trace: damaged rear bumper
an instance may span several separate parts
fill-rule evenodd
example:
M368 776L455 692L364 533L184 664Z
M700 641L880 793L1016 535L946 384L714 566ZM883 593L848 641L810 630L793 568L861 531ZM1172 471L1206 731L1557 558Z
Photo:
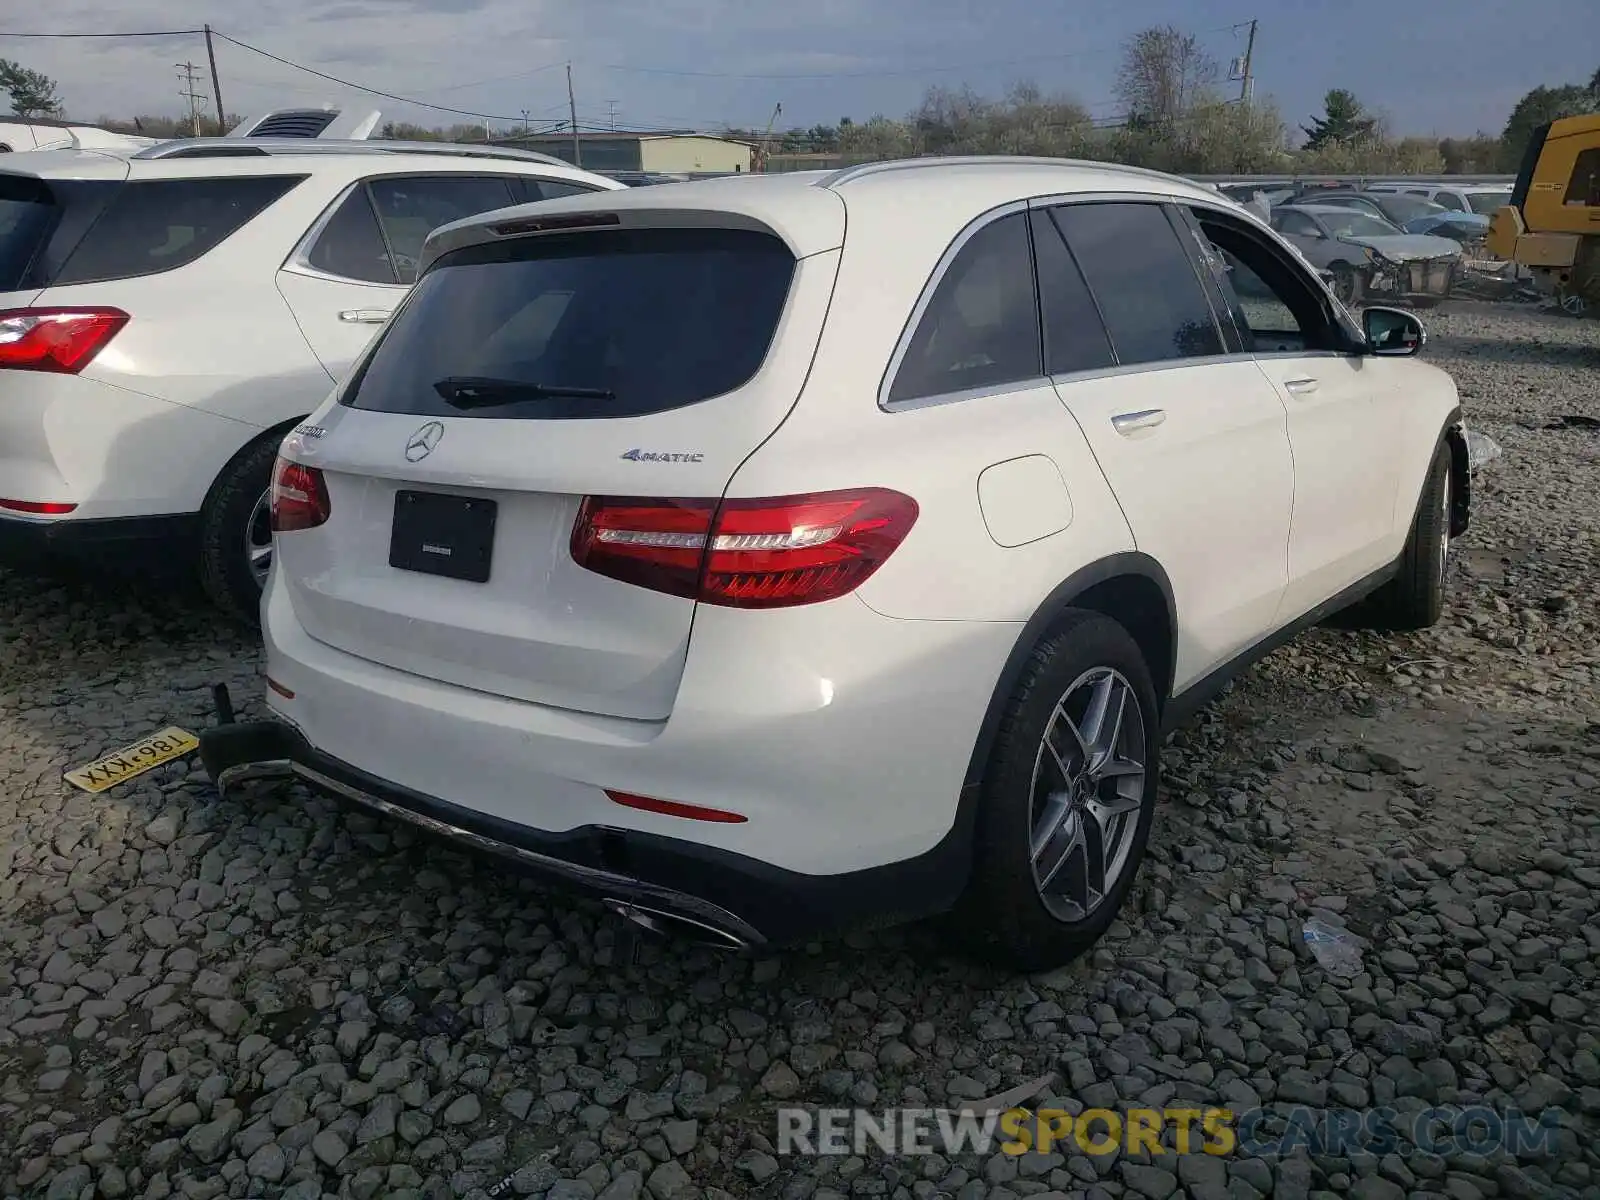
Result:
M200 734L200 756L204 768L222 794L250 779L297 779L323 793L413 825L458 844L505 858L550 883L592 895L635 924L724 949L738 950L762 946L772 939L744 918L703 897L644 879L627 867L673 856L665 838L597 827L560 834L528 829L390 784L320 753L293 727L277 720L222 724ZM684 844L677 857L708 851Z
M787 944L864 925L896 924L941 911L964 843L953 836L930 853L912 859L834 875L803 874L724 849L637 830L591 825L558 832L528 827L385 781L317 750L295 726L280 720L233 722L226 700L218 699L222 723L201 733L199 754L205 771L222 793L249 779L294 778L318 791L421 828L467 848L491 853L555 887L593 897L637 926L719 949L737 951Z

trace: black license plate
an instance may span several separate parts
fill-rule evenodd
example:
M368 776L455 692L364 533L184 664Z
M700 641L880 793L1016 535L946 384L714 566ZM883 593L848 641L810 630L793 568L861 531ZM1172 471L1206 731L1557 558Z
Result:
M396 493L389 562L394 568L473 582L489 581L498 504L492 500L436 493L403 490Z

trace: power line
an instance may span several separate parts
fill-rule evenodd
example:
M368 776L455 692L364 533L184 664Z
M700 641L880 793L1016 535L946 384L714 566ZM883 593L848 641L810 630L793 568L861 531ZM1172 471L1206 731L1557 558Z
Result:
M120 38L139 38L201 35L205 30L197 28L193 29L129 32L22 32L0 31L0 38L61 39Z
M315 69L282 57L229 36L213 28L213 36L241 48L279 63L354 90L421 108L463 116L514 123L520 122L521 117L459 109L435 104L365 86Z
M696 71L643 67L614 64L595 65L591 69L694 78L717 78L747 80L824 80L829 79L901 77L969 70L981 70L997 67L1030 63L1063 61L1102 54L1112 47L1108 45L1071 52L941 66L925 66L894 70L879 69L842 72L796 73L733 73ZM1200 34L1231 31L1239 26L1227 25L1195 31Z

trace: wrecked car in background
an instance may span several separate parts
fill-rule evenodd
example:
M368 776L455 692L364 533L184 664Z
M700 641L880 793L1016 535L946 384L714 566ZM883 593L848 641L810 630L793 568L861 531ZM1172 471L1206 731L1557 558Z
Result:
M1470 247L1486 239L1490 220L1479 214L1450 209L1419 196L1391 193L1379 193L1350 190L1315 193L1284 202L1290 204L1302 203L1318 206L1330 205L1362 211L1387 221L1407 233L1438 236L1457 241L1471 254Z
M1294 245L1313 266L1331 272L1334 292L1347 305L1369 298L1424 305L1438 303L1450 295L1463 269L1463 247L1453 239L1408 233L1390 222L1355 209L1333 205L1302 204L1274 207L1271 214L1271 226Z

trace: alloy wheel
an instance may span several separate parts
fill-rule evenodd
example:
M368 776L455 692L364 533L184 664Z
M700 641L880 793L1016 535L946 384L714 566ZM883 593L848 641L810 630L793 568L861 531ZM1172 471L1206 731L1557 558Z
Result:
M272 562L273 550L269 492L263 492L253 508L246 524L244 540L244 549L250 572L258 587L264 589Z
M1114 669L1102 667L1087 671L1072 684L1053 711L1039 747L1032 778L1030 818L1030 857L1035 885L1044 906L1060 921L1077 924L1091 916L1117 886L1130 862L1143 801L1148 747L1144 718L1136 695L1127 679Z

